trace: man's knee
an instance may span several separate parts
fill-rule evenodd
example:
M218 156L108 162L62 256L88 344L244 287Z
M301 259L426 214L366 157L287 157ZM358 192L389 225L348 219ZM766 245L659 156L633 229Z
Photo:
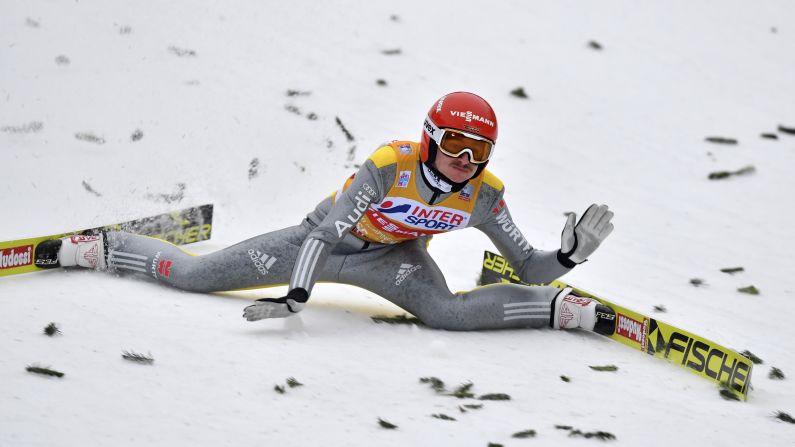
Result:
M200 261L200 257L193 257L191 256L176 260L166 260L158 262L156 278L167 283L172 286L182 290L193 292L208 292L212 291L213 276Z
M461 296L451 294L450 296L440 297L425 300L413 313L425 326L435 329L455 331L463 331L477 329L477 327L472 323L478 319L469 315L466 307L460 305Z

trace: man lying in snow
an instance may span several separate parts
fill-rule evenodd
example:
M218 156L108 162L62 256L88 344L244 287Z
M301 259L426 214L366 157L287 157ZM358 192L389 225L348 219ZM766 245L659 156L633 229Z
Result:
M497 119L491 106L481 97L468 92L454 92L435 101L425 120L421 142L395 141L376 150L336 193L322 200L300 225L264 234L204 256L193 256L164 241L122 232L108 232L93 236L77 236L40 243L35 256L57 261L62 267L79 266L136 274L186 290L201 292L224 291L289 283L288 295L280 298L262 298L244 309L244 317L250 321L288 316L303 310L317 281L338 282L362 287L387 299L416 316L429 327L453 330L469 330L526 327L583 328L610 335L614 330L614 311L596 302L553 287L497 284L455 294L451 293L440 270L426 250L431 236L473 226L486 234L510 263L517 267L517 274L528 283L547 284L586 260L613 230L612 213L605 205L591 205L575 225L576 215L569 215L562 234L561 249L552 252L535 249L515 226L505 202L503 183L485 168L494 152L497 135Z

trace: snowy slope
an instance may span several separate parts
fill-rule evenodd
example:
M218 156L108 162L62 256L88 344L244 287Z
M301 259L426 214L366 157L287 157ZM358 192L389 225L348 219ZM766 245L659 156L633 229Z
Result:
M661 303L669 310L660 319L765 359L756 369L748 403L724 402L713 385L688 372L591 334L545 330L458 333L372 323L370 315L401 313L386 301L351 286L319 285L307 310L291 319L250 324L239 317L248 299L281 294L281 288L223 296L192 294L90 272L53 272L0 279L0 446L66 445L455 445L459 446L588 444L599 441L571 438L555 424L615 434L613 444L792 445L794 427L771 417L777 410L795 414L793 381L767 378L771 365L795 375L795 355L792 350L795 285L792 275L795 136L775 131L779 125L794 127L795 7L787 1L607 2L504 2L487 7L476 2L163 2L3 0L0 21L0 241L109 223L204 203L217 205L213 240L189 248L203 253L297 222L385 140L419 138L423 116L436 97L453 90L473 90L491 101L500 119L500 141L490 168L506 182L508 203L525 236L539 248L557 248L565 211L581 211L592 202L608 203L616 212L616 231L591 260L564 279L644 313ZM489 241L474 229L434 239L431 249L454 291L472 288ZM468 402L436 394L418 378L436 375L452 387L471 380L475 393L507 392L513 399L463 413L457 407ZM752 175L710 182L709 172L756 166ZM155 365L137 365L120 359L123 349L153 354ZM63 379L48 379L24 371L35 362L67 373ZM272 388L292 375L306 385L278 395ZM51 339L40 332L51 321L57 322L64 334ZM706 143L708 135L739 139L733 146ZM617 364L616 373L593 372L588 365ZM536 429L534 440L512 439L512 432ZM394 432L377 426L379 416L400 426ZM760 296L741 295L735 289L754 284ZM508 92L521 85L531 97L523 101ZM746 270L731 277L718 269L737 265ZM92 134L105 144L77 139L75 134ZM258 176L248 177L252 159L259 159ZM459 419L447 422L429 416L440 412ZM168 203L160 197L182 192L182 199ZM350 142L337 124L337 117L355 138ZM778 133L777 141L759 138L765 132ZM691 286L690 278L704 279L704 287Z

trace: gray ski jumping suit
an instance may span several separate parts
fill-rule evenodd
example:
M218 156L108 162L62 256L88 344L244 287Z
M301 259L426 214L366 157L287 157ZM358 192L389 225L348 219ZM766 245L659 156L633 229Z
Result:
M301 288L310 293L316 281L343 283L361 287L383 297L414 315L429 327L453 330L467 330L550 326L552 300L560 290L547 286L532 287L510 284L494 284L455 294L450 291L440 270L426 249L432 235L467 227L475 227L487 235L524 281L535 284L546 284L570 271L558 260L557 251L542 251L532 247L515 225L503 198L504 188L501 182L486 169L458 192L442 193L431 187L435 179L419 160L419 144L411 142L396 141L377 150L338 192L324 199L299 225L264 234L210 254L193 256L164 241L122 232L106 233L108 270L128 272L189 291L203 292L224 291L288 284L290 289Z

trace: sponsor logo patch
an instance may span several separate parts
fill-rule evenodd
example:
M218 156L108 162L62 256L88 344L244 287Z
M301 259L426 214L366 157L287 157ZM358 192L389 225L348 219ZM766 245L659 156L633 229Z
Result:
M401 145L400 144L399 149L402 154L408 154L412 153L412 149L410 145Z
M179 227L163 233L152 234L151 236L158 239L162 239L177 245L187 244L209 239L212 231L212 224L208 223L203 224Z
M559 321L560 328L570 328L567 324L575 318L574 311L574 306L586 307L594 301L590 299L573 295L567 295L563 300L560 310ZM579 314L580 310L575 311Z
M469 184L468 184L460 191L459 195L459 199L465 201L470 201L474 188L475 187Z
M492 127L496 127L493 121L486 118L473 113L472 111L450 111L450 114L455 117L459 117L464 118L466 122L470 122L475 121L483 123Z
M378 211L385 214L402 213L407 213L411 209L411 205L409 204L396 205L391 201L384 201L377 209Z
M520 277L516 275L513 268L504 257L486 251L485 254L483 263L483 267L499 274L504 277L500 279L504 282L511 282L525 284ZM506 279L506 277L511 279Z
M426 118L424 122L425 130L430 136L432 138L434 137L434 133L438 130L432 122L427 118Z
M679 364L715 381L727 385L745 398L747 394L753 364L745 357L706 340L693 337L670 326L658 324L657 320L649 319L647 348L646 352Z
M335 221L335 226L338 232L338 237L341 238L346 230L358 223L365 210L367 209L371 202L371 197L375 197L375 192L366 182L363 186L362 190L358 191L354 198L355 206L353 213L347 215L347 222L341 220ZM363 193L367 192L369 195Z
M158 277L157 275L158 273L158 266L162 252L158 251L153 258L151 263L150 272L155 279L159 278Z
M24 246L0 249L0 269L14 268L33 264L33 244Z
M565 302L567 302L579 305L585 307L592 303L594 301L588 298L580 297L573 295L567 295L564 299Z
M375 191L369 184L365 183L362 186L362 190L363 190L372 197L374 197L376 196L376 192Z
M74 235L70 237L72 243L82 243L96 241L100 239L100 237L96 235Z
M420 230L447 231L465 227L469 221L470 213L451 208L424 205L417 201L400 197L387 197L380 203L373 206L372 210L378 213L388 215L390 219L401 225Z
M502 199L501 199L497 206L495 206L492 210L492 214L497 214L503 209L505 205L505 201Z
M399 285L409 276L416 271L423 267L420 265L413 265L403 263L405 264L401 264L396 276L395 285Z
M634 341L642 345L645 338L645 324L619 313L618 315L618 321L616 327L616 333L621 336Z
M532 247L529 242L524 237L510 218L506 209L504 209L504 201L501 200L499 206L495 208L491 211L496 214L495 209L499 212L496 217L497 222L503 230L524 252L529 251ZM497 208L501 209L501 211Z
M570 309L568 303L564 302L561 306L560 310L559 319L559 327L564 328L568 328L568 323L574 319L574 314Z
M158 274L163 277L169 278L170 276L171 266L172 268L173 262L170 260L162 260L158 263L157 272Z
M400 171L399 177L398 178L397 187L400 188L407 188L411 177L411 171Z
M278 259L262 252L258 250L250 249L249 248L248 253L253 264L259 272L263 275L267 275L270 269L277 260Z
M83 253L83 258L88 264L92 268L96 268L99 257L99 247L97 243L87 251Z

